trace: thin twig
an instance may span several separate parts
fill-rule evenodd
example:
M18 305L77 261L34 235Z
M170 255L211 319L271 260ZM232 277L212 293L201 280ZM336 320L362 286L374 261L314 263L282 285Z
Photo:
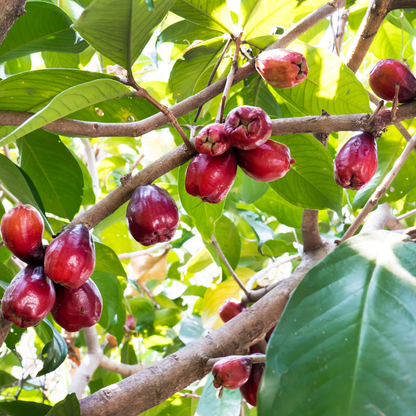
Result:
M200 395L189 393L181 393L178 395L182 398L189 398L200 399L201 397Z
M19 205L22 203L12 194L1 184L0 185L0 189L7 198L11 200L11 201L17 205Z
M410 211L397 217L397 219L398 221L403 220L415 214L416 214L416 209L414 209Z
M367 216L378 203L379 199L382 197L401 168L409 155L416 146L416 132L412 138L407 144L405 148L402 153L396 161L392 169L382 182L376 189L368 201L363 209L356 218L355 220L339 242L341 243L353 236L356 231Z
M369 119L368 118L367 124L369 125L373 122L377 115L384 105L384 100L381 100L378 104L377 108L375 110Z
M243 31L241 28L235 38L235 47L233 59L230 71L227 77L226 85L225 85L223 94L218 111L216 119L216 123L222 123L223 115L224 110L228 95L231 88L234 76L238 68L238 60L240 49L242 38Z
M161 243L150 248L129 253L125 253L118 255L119 260L129 259L149 254L160 249L168 248L169 244L168 242L164 243Z
M252 363L253 364L265 363L266 361L266 356L263 354L255 354L251 355L239 355L223 357L213 358L207 360L206 364L206 368L211 368L219 361L225 358L229 359L232 358L245 359L249 359Z
M213 244L221 259L230 273L241 289L246 295L249 300L250 298L250 294L249 292L239 278L234 271L226 258L223 253L214 235L213 234L211 238Z
M346 9L342 10L341 16L338 23L337 33L335 38L335 42L338 55L339 56L341 55L342 49L342 45L346 26L348 19L349 13L349 9Z
M11 157L8 145L4 145L6 146L3 146L4 153L7 158L11 160Z
M144 157L144 156L142 153L133 165L131 169L132 172L138 165Z
M240 48L240 53L245 57L246 57L247 60L250 61L254 59L248 52L244 47L244 46L241 45Z
M398 96L400 88L400 84L396 82L395 87L395 94L392 107L392 115L391 115L393 123L396 119L396 115L398 106Z
M216 64L215 65L207 83L206 87L210 86L218 68L222 61L229 48L232 41L232 37L230 36ZM194 123L196 123L202 110L202 104L198 109L194 119Z

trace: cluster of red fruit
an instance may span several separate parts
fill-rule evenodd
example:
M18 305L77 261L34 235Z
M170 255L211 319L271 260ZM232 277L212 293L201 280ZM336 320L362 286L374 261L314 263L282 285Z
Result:
M376 141L372 133L364 132L353 137L346 143L337 155L335 159L334 170L334 176L337 184L347 189L358 190L362 188L370 181L377 171L378 162ZM398 97L398 103L403 103L413 101L416 97L416 78L407 66L398 60L392 59L385 59L378 62L371 71L369 77L369 82L370 86L377 96L388 101L393 101L396 93L396 84L399 84Z
M88 229L82 225L77 225L69 228L52 241L50 245L44 250L42 239L44 228L43 220L39 212L33 207L29 205L18 205L2 217L0 228L2 238L6 247L18 258L28 265L15 276L5 291L1 304L3 316L20 327L24 328L39 324L51 311L54 319L60 326L68 331L73 332L96 324L101 316L102 306L102 300L100 292L95 284L90 278L95 266L95 247Z

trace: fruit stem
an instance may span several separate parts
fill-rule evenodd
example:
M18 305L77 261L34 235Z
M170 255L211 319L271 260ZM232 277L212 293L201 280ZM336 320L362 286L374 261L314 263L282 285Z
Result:
M219 361L224 359L225 358L230 359L235 358L242 359L246 359L250 360L252 364L266 363L266 355L262 354L254 354L252 355L239 355L223 357L212 358L207 360L206 365L206 369L210 369Z
M234 279L245 294L250 301L250 293L246 288L234 271L226 258L223 253L214 235L213 234L211 238L213 244L221 259Z
M373 122L377 115L384 105L384 100L381 100L378 105L377 107L367 122L367 125L369 125Z
M392 116L392 121L395 122L396 118L396 114L398 106L398 96L400 88L400 84L396 82L395 87L395 94L391 111L392 113L391 118Z

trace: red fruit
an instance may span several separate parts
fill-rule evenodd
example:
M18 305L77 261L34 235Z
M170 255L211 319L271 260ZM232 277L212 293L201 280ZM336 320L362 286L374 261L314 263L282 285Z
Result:
M301 53L287 49L272 49L260 53L256 59L255 65L258 72L267 83L276 88L290 88L302 82L307 77L308 71L307 61Z
M135 320L131 315L127 315L126 317L126 321L125 325L128 329L133 330L137 329L136 328Z
M90 327L96 324L100 320L103 305L101 295L97 287L93 281L90 279L80 287L75 289L67 288L60 285L55 285L56 293L56 301L51 312L54 319L61 327L70 332L76 332L86 327Z
M42 264L44 256L44 251L42 243L42 237L44 229L44 224L40 213L33 207L29 205L18 205L7 212L2 218L0 227L2 238L6 247L17 257L24 262L31 264Z
M199 197L202 201L214 204L221 202L226 196L233 184L237 171L237 163L235 155L232 148L222 155L214 157L202 154L199 154L192 160L187 169L185 179L185 189L191 196Z
M67 229L56 238L52 242L47 248L45 254L45 273L53 282L58 283L68 288L76 289L85 283L91 275L95 266L95 247L91 235L86 227L82 223Z
M171 241L179 225L179 216L178 209L173 199L167 191L154 185L144 185L135 189L127 208L126 217L129 230L134 239L144 246L149 246L161 242Z
M290 169L290 165L296 162L291 158L289 148L284 144L270 140L269 140L258 148L251 150L244 150L236 149L237 163L248 176L258 181L265 182L270 182L282 178Z
M28 265L15 276L4 293L1 305L3 316L23 329L37 324L45 318L51 310L54 304L56 296L54 287L52 282L45 276L43 266L39 265Z
M260 350L257 345L252 345L251 347L250 345L249 352L250 350L250 355L257 354L262 354Z
M252 367L252 364L250 360L246 358L240 358L233 357L229 358L224 358L215 363L212 369L212 373L214 377L213 385L217 388L222 387L229 389L236 389L243 385L249 378Z
M276 327L276 325L272 327L267 333L265 337L266 341L268 342L272 335L274 330Z
M228 115L225 122L224 131L230 143L236 147L245 150L250 150L258 147L264 143L270 138L272 131L272 126L270 118L261 108L249 106L241 106L232 110Z
M265 363L253 364L250 376L248 380L244 385L240 387L240 391L245 400L251 405L255 407L257 406L257 395L258 389L265 367Z
M229 298L220 306L219 311L219 315L225 324L227 322L236 316L244 310L240 302L232 298Z
M335 159L334 168L334 175L336 183L344 188L358 190L364 187L371 179L377 171L378 162L376 141L371 133L364 132L352 137L342 148L338 153Z
M370 86L376 95L385 100L393 101L395 94L395 84L399 83L400 87L398 97L398 102L403 103L411 101L416 98L416 78L408 67L400 61L393 59L385 59L379 61L372 69L369 75L369 82Z
M195 142L195 149L200 153L206 154L210 156L218 156L224 153L230 148L231 144L226 137L224 131L224 125L219 123L215 123L206 126L200 131L196 137Z

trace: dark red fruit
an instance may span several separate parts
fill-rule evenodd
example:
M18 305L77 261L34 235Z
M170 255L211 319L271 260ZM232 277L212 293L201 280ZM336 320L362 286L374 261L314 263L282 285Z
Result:
M219 315L225 324L227 322L236 316L244 310L240 302L232 298L229 298L220 306L219 311Z
M95 266L95 247L91 235L86 227L82 223L69 228L52 241L52 242L47 248L45 254L45 273L53 282L58 283L68 288L76 289L85 283L91 275Z
M252 364L250 360L245 358L230 357L232 358L224 358L220 360L213 366L212 371L214 378L213 384L217 389L221 386L228 389L236 389L246 383L249 378L252 367Z
M125 325L128 329L133 330L137 329L136 328L135 320L131 315L127 315L126 317L126 321Z
M409 68L406 65L399 61L394 59L385 59L379 61L372 69L369 75L369 82L370 86L376 95L385 100L393 101L395 94L395 84L399 83L400 87L398 97L398 102L401 103L412 101L416 98L416 78Z
M245 400L251 405L255 407L257 406L257 395L258 389L265 367L265 363L253 364L250 376L248 380L245 384L240 387L240 391Z
M272 140L269 140L258 148L251 150L246 150L236 149L237 163L248 176L258 181L265 182L270 182L282 178L290 169L291 164L295 163L295 159L291 159L290 150L286 145Z
M232 148L220 156L214 157L202 154L199 154L192 160L187 169L185 179L185 189L191 196L199 197L202 201L214 204L221 202L226 196L233 184L237 171L237 164L236 157Z
M144 246L149 246L161 242L171 241L179 225L179 216L178 209L173 199L167 191L154 185L144 185L135 189L127 208L126 217L129 230L134 239Z
M56 301L51 312L54 319L61 327L70 332L76 332L86 327L90 327L96 324L100 320L103 305L101 295L97 287L93 281L90 279L80 287L75 289L67 288L60 285L55 285L56 293Z
M268 342L272 335L274 330L276 327L276 325L272 327L267 333L265 337L266 341Z
M4 293L1 305L3 316L10 321L22 328L26 328L36 325L46 317L51 310L54 304L56 296L54 287L52 282L45 276L43 266L39 265L28 265L15 276Z
M232 110L228 115L225 122L224 131L228 139L232 145L240 149L246 150L250 150L258 147L264 143L270 138L272 131L272 124L270 118L261 108L249 106L241 106Z
M335 159L334 168L334 177L337 184L347 189L358 190L364 187L371 179L377 171L378 162L376 141L371 133L364 132L352 137L342 148L338 153Z
M267 83L276 88L290 88L302 82L307 77L308 71L307 61L301 53L287 49L272 49L260 53L256 59L255 65L258 72Z
M29 264L42 264L44 256L44 251L42 243L42 237L44 229L44 224L40 213L33 207L29 205L18 205L7 212L2 218L0 227L2 238L6 247L17 257L21 260Z
M224 131L224 125L219 123L215 123L206 126L200 131L196 137L195 142L195 149L199 152L211 156L218 156L224 153L230 148L231 144L226 137Z

